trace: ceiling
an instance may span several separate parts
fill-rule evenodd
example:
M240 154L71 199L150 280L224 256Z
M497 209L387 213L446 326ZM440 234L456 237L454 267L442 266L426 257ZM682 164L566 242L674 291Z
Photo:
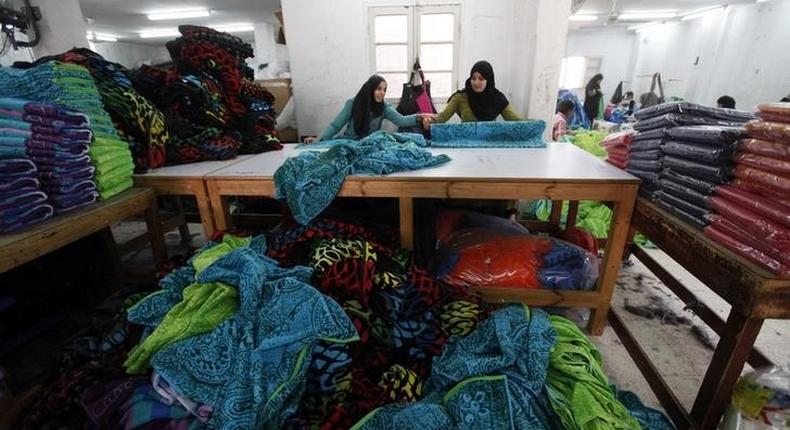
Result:
M582 14L593 14L598 16L598 20L585 22L571 21L569 27L570 31L600 30L607 29L624 30L629 26L640 23L640 21L618 22L607 20L614 4L614 11L618 13L631 12L670 11L683 13L704 8L717 6L725 4L733 4L754 3L755 0L663 0L659 2L652 0L586 0L577 13Z
M95 32L117 36L120 41L152 45L162 45L172 37L153 39L141 39L137 33L144 30L166 29L176 27L181 24L212 25L265 22L277 23L274 12L280 8L280 0L128 0L79 0L84 16L93 20L87 27ZM149 21L145 14L153 11L186 9L190 8L209 8L212 16L201 18L192 18L181 20ZM253 41L252 32L236 34L248 41Z

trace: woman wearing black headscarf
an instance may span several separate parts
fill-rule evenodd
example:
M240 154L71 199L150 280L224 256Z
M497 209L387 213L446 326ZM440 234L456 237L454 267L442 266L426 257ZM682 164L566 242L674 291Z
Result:
M451 96L445 109L434 118L425 121L425 126L429 122L443 123L450 119L454 114L458 114L462 122L485 121L494 121L500 114L506 121L517 121L522 120L512 109L506 96L496 88L494 73L491 64L486 61L480 61L475 63L470 72L470 76L466 81L464 89L458 91Z
M603 94L601 87L601 83L603 79L603 74L596 74L587 84L585 88L585 92L584 109L591 124L593 120L597 118L601 112L601 102Z
M354 98L347 100L342 110L320 135L318 140L330 140L336 138L357 140L363 138L380 129L385 118L399 127L410 127L421 124L423 116L419 114L404 116L398 113L396 109L384 101L387 89L387 84L383 77L373 74L360 89ZM306 139L305 143L311 143L316 139ZM345 132L341 135L337 134L345 127Z

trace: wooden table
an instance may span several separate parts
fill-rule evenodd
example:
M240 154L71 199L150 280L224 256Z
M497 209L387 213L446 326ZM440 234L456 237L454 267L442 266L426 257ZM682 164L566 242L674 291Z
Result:
M671 290L720 336L719 341L690 413L685 410L616 312L610 312L610 322L678 429L715 429L729 403L734 385L747 361L754 367L772 366L772 362L753 348L764 319L790 319L790 278L782 279L713 241L702 233L646 199L639 198L635 208L631 228L642 233L667 254L732 306L726 322L703 303L676 278L639 247L633 246L633 253Z
M166 250L159 220L158 209L155 193L151 189L134 188L123 192L107 200L92 204L68 214L57 216L46 221L15 233L0 235L0 274L78 240L137 214L144 213L155 260L159 268L167 261Z
M251 158L251 155L242 155L230 160L218 161L209 161L164 167L151 170L144 174L134 175L135 187L152 188L159 195L166 195L181 196L186 195L195 197L205 236L208 240L216 231L203 178L210 173L222 169ZM183 236L186 222L183 218L183 212L180 208L180 202L178 202L180 221Z
M478 290L490 301L518 301L538 306L590 307L592 314L588 330L597 335L603 332L615 280L626 241L633 207L638 187L638 179L569 144L555 143L544 149L430 149L434 154L447 153L453 161L439 167L384 176L347 176L338 197L382 197L399 199L401 245L411 249L414 242L413 198L487 199L550 199L559 203L563 201L595 200L613 202L614 214L598 285L595 291L522 290L500 288L487 288ZM206 175L205 180L216 229L226 231L230 226L226 200L227 196L274 196L274 173L286 158L298 155L300 149L288 147L282 151L261 154ZM559 222L561 205L556 205L552 220Z

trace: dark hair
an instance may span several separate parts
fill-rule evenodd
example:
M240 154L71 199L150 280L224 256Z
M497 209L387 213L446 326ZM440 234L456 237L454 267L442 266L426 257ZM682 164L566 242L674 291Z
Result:
M723 95L717 99L717 103L720 107L733 109L737 106L736 105L735 99L727 95Z
M561 100L558 105L558 112L565 114L569 113L575 109L575 105L571 100L565 99L566 100Z
M355 132L358 138L366 137L370 132L369 128L370 126L371 114L376 117L383 115L384 102L379 103L375 101L374 93L381 82L386 82L384 78L378 75L372 75L362 86L356 95L353 100L351 115Z
M588 82L585 87L585 89L589 91L595 87L599 87L600 86L600 82L605 78L604 77L601 73L594 75Z

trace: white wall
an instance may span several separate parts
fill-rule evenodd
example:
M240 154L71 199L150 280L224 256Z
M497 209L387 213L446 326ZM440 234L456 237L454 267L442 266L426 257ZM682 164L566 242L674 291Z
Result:
M40 6L42 17L38 24L41 37L39 43L32 48L36 58L59 54L75 47L87 47L88 43L84 18L78 0L31 0L31 6Z
M604 77L602 88L605 99L609 99L620 81L628 81L632 78L633 62L633 55L636 39L635 33L621 29L611 31L576 31L568 34L565 52L565 56L601 57L601 72ZM623 92L630 89L630 82L624 82Z
M163 46L157 46L138 44L123 42L94 42L95 47L95 51L109 61L119 63L128 68L136 68L144 64L153 65L170 62L171 58L167 49Z
M724 11L717 15L691 21L668 24L648 28L638 35L636 60L633 76L638 87L637 94L647 90L651 80L638 76L660 71L665 79L676 79L668 83L668 95L676 95L690 101L712 105L720 95L727 94L735 98L738 108L752 110L759 102L775 102L790 92L790 51L787 44L790 39L790 1L782 0L754 4L730 6Z
M490 1L468 0L345 0L340 8L335 2L320 0L290 0L282 3L297 115L301 134L317 134L332 120L346 100L354 95L370 74L371 67L369 51L368 8L372 6L453 4L461 4L461 38L459 48L459 70L457 86L462 86L474 62L484 59L490 61L495 71L497 87L509 97L516 112L526 116L531 113L529 104L538 91L532 76L541 79L540 89L546 87L547 77L555 74L552 88L538 92L543 100L547 92L552 92L550 114L540 113L539 118L549 121L554 108L560 61L565 40L567 16L570 0L504 0ZM555 21L544 23L544 36L538 30L539 12L547 19L561 19L558 26ZM541 68L536 74L534 60L540 56ZM441 105L446 100L434 100ZM544 112L545 108L534 112Z

